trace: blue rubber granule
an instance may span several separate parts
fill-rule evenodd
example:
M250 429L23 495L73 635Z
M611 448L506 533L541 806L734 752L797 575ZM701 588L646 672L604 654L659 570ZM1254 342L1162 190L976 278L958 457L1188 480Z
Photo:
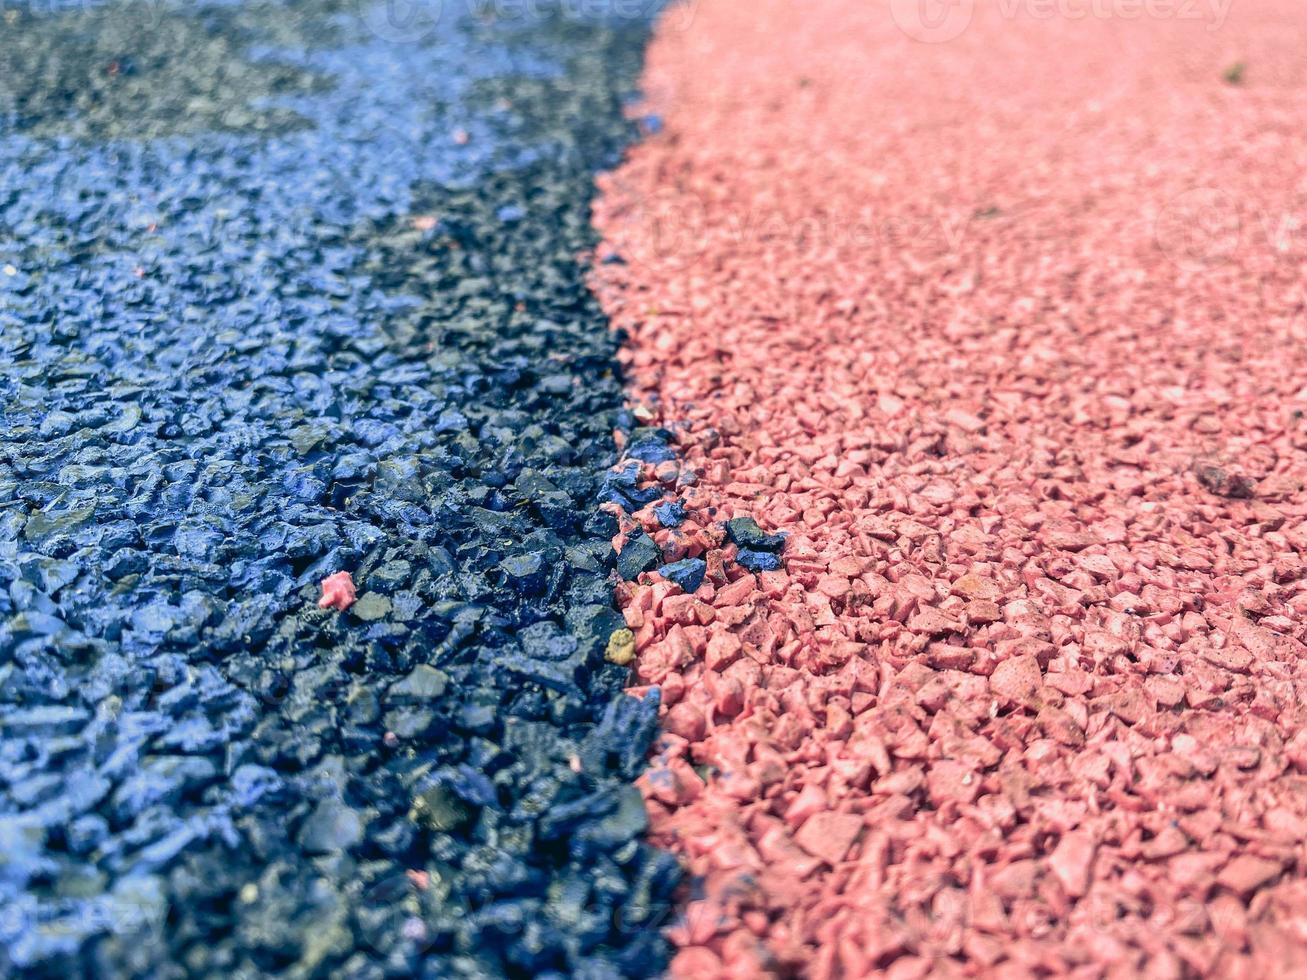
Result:
M685 558L662 566L658 570L659 574L664 578L676 584L687 594L695 592L702 582L707 570L706 560L699 558Z
M666 528L675 528L685 521L686 515L684 506L679 500L672 500L654 506L654 515L661 525Z
M594 171L614 164L637 127L624 119L654 7L598 19L582 4L473 5L331 1L8 5L0 60L0 974L31 976L381 977L642 976L660 973L675 861L643 844L644 811L634 786L656 730L657 692L639 701L622 693L628 673L602 659L609 636L624 623L611 604L614 523L597 505L646 497L628 470L611 475L613 427L629 428L608 324L584 285ZM347 613L317 608L320 579L347 569L360 596ZM633 440L650 461L669 453L656 431Z
M780 555L770 552L742 548L737 553L736 560L741 566L752 572L773 571L781 569L783 565Z

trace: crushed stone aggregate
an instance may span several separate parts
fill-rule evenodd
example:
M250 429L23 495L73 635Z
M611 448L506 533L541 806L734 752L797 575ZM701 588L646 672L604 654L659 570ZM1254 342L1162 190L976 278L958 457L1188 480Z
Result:
M1183 16L1080 16L1018 4L939 4L944 19L912 22L918 4L705 0L668 10L651 47L643 87L658 124L603 183L594 214L605 239L592 278L618 329L641 424L670 430L687 480L643 463L619 516L618 546L653 540L666 562L700 557L707 574L691 595L639 560L619 592L642 690L658 689L663 733L642 786L655 840L683 857L699 883L672 933L680 977L1285 976L1299 973L1307 945L1307 420L1307 137L1307 56L1302 5L1282 0L1229 5L1219 25ZM786 537L780 550L763 549L745 518Z
M456 16L456 5L416 5L396 22L383 2L6 4L0 62L0 742L0 974L29 976L282 977L641 976L658 973L669 957L658 930L679 874L676 861L642 843L648 819L634 784L656 729L657 698L624 694L629 671L603 658L622 621L611 601L613 519L597 509L616 456L610 433L637 429L623 402L608 322L584 283L594 171L613 164L638 127L626 120L651 9L600 17L570 6Z

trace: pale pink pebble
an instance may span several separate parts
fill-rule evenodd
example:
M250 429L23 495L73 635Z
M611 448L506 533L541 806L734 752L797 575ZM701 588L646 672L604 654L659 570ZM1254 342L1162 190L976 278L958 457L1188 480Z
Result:
M677 944L686 947L705 944L727 925L727 920L721 912L718 904L709 900L695 900L686 904L680 920L669 930L669 934Z
M849 580L841 576L834 575L824 577L818 581L816 587L817 591L831 598L841 598L848 594L851 588Z
M321 580L322 595L318 602L319 608L330 608L342 611L347 610L356 600L356 589L349 572L341 571L332 574Z
M982 431L985 427L986 423L978 417L961 409L954 408L948 412L947 418L950 423L970 433L976 433Z
M827 804L827 793L817 784L810 783L805 785L786 810L783 818L793 827L798 826L811 816L825 808Z
M832 812L820 812L810 816L795 835L795 841L804 851L832 865L840 864L864 825L862 819L855 815Z
M1283 867L1280 863L1251 855L1241 855L1230 861L1219 873L1217 877L1218 884L1231 890L1242 896L1250 893L1267 884L1282 872Z
M978 795L981 787L980 780L972 768L954 760L944 759L932 763L927 774L928 793L933 804L939 808L949 803L968 804L974 801Z
M688 946L679 950L672 961L669 971L673 976L702 978L706 980L720 976L723 971L723 965L719 957L710 949L704 946Z
M989 679L991 691L997 696L1009 702L1024 703L1029 701L1039 694L1043 685L1043 678L1035 655L1026 654L1009 658L1000 662L995 668Z
M1072 831L1064 834L1048 860L1050 867L1069 896L1077 898L1088 892L1096 849L1096 844L1092 836L1082 831Z
M902 412L905 406L903 400L892 395L886 394L882 394L878 397L877 406L880 411L886 415L892 417L897 415Z

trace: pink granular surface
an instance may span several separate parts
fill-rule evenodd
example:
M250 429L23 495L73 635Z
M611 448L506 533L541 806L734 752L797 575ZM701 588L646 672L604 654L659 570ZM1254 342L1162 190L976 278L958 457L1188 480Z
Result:
M1295 0L930 4L858 0L702 0L667 12L650 55L645 91L665 125L604 181L595 217L617 262L599 265L596 286L615 323L626 330L632 393L664 425L678 424L683 464L648 473L686 498L692 519L656 535L669 557L706 555L710 574L692 597L650 573L623 590L641 684L663 687L665 734L644 785L656 841L680 854L704 883L674 931L679 976L1288 976L1307 970L1307 505L1307 42L1307 9ZM789 533L783 571L749 575L734 561L718 522L742 514Z

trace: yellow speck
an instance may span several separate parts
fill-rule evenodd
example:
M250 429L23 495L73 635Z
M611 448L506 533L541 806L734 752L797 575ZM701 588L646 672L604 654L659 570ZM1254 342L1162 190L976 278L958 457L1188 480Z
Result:
M631 663L635 655L635 644L634 635L629 628L619 628L610 635L605 654L607 660L620 666L625 666Z
M259 891L257 884L251 882L242 886L239 893L240 901L245 904L252 904L258 899Z
M4 273L8 276L16 276L19 270L12 264L6 264L3 268Z

